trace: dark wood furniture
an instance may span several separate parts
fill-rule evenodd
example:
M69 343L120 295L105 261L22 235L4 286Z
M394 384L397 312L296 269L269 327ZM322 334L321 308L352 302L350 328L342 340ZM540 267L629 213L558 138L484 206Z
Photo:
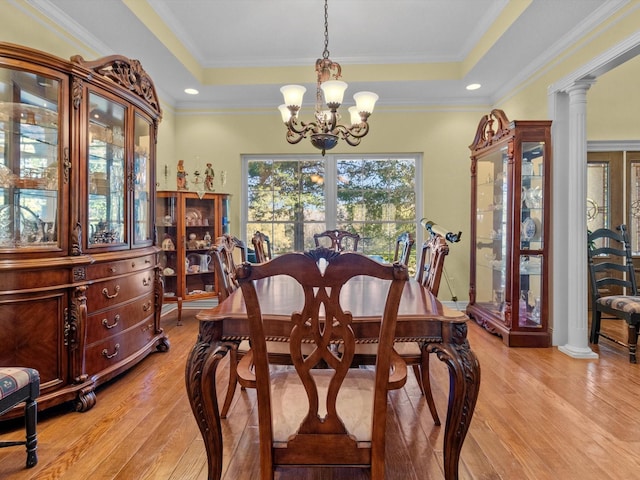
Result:
M449 247L444 237L438 234L430 234L429 238L424 242L420 251L417 264L416 277L415 279L437 296L439 292L439 288L443 272L445 259L449 252Z
M636 353L640 321L640 298L637 286L629 236L626 225L622 224L614 230L602 228L588 234L588 265L590 281L591 310L592 316L590 342L597 345L600 336L623 346L629 349L629 358L631 363L636 363ZM613 316L627 322L627 344L600 331L601 317L603 313Z
M223 301L239 286L235 276L235 272L236 266L246 261L246 247L240 239L229 234L225 234L217 238L215 243L209 251L211 258L211 267L214 270L216 291L218 298L218 302Z
M394 257L394 262L398 261L399 262L404 265L407 265L411 255L411 251L415 242L413 235L409 232L405 232L400 234L396 240L396 243Z
M22 445L26 445L27 456L26 467L30 468L36 465L38 461L37 452L37 398L40 392L40 379L38 370L25 367L0 367L0 416L19 405L24 404L25 434L25 440L19 441L0 441L0 448Z
M347 231L335 229L337 230L328 230L313 235L314 241L316 247L325 247L337 251L357 251L359 243L361 238L359 234Z
M212 259L212 263L216 277L216 285L219 303L224 300L240 286L236 278L236 268L235 251L240 250L241 252L239 264L246 261L246 250L243 242L233 236L226 234L216 239L216 243L210 251ZM236 390L237 384L237 365L240 360L249 349L249 344L248 339L244 339L240 344L233 344L229 354L229 379L226 396L220 414L221 418L226 418Z
M160 326L162 287L157 261L158 248L154 236L156 136L161 113L153 83L138 61L115 55L89 62L76 55L68 61L22 46L0 43L0 128L3 141L0 156L0 366L29 365L40 373L39 409L72 400L79 411L90 409L96 402L95 388L133 366L151 352L168 349L168 341ZM22 409L13 409L5 415L23 415Z
M429 353L437 353L439 359L448 365L450 377L450 397L444 436L445 479L450 480L457 479L460 451L472 417L480 384L480 368L467 340L466 315L443 306L434 295L412 278L405 286L400 304L395 336L397 341L422 342ZM206 447L210 479L219 479L222 471L222 446L221 423L218 410L215 375L218 364L236 342L250 334L242 291L237 290L215 308L201 311L197 316L201 322L199 336L187 360L186 373L187 392ZM363 343L379 337L379 312L385 291L379 280L355 278L345 284L342 290L344 308L352 313L355 339ZM295 281L286 275L256 281L256 289L264 319L278 321L303 307L303 298L290 293L295 290Z
M272 256L270 240L268 236L260 231L256 231L253 236L251 240L252 244L254 248L255 262L258 263L263 263L269 260L271 260Z
M551 204L550 197L551 153L551 121L509 121L502 110L495 109L482 117L470 148L471 152L471 264L468 315L489 331L501 337L506 345L517 347L548 347L552 343L549 328L549 289Z
M164 302L176 302L178 309L178 324L181 324L182 302L215 298L217 289L214 272L209 251L216 238L228 232L228 194L202 193L183 191L158 191L157 196L157 216L156 223L162 252L159 257L164 279Z
M385 475L385 451L388 390L402 388L406 381L406 365L392 349L398 309L404 285L408 278L407 267L399 264L384 265L365 256L354 253L339 253L323 247L304 253L286 253L265 264L245 264L237 270L237 277L244 297L252 342L251 349L238 364L238 376L242 385L257 390L259 427L261 479L273 479L275 469L280 466L342 466L371 468L371 479L382 480ZM344 310L340 300L340 291L348 280L361 275L386 281L388 289L377 315L380 321L375 370L353 368L356 342L351 326L354 318ZM287 274L298 283L299 288L290 294L304 297L303 309L292 312L290 317L278 322L263 319L254 281ZM272 369L267 349L267 339L281 336L288 346L293 367ZM303 353L303 347L311 347L314 351L310 355Z

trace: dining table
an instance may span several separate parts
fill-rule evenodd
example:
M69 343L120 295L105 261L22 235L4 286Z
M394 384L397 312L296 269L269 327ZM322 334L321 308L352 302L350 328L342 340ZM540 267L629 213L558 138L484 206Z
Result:
M427 289L411 278L405 285L399 308L395 337L395 342L419 342L425 354L433 353L447 365L450 379L448 405L443 441L444 475L446 480L457 480L461 449L472 418L480 386L480 365L467 340L467 316L462 312L445 306ZM185 372L187 392L191 406L205 444L210 480L219 480L222 474L223 438L216 391L216 368L231 348L236 348L241 341L249 338L249 326L242 291L237 289L217 306L198 312L199 330L197 340L188 357ZM352 327L358 343L372 343L377 339L388 283L372 277L358 276L348 281L341 289L341 305L353 315ZM264 322L287 322L293 312L301 310L304 300L298 283L289 276L281 275L256 281L256 287Z

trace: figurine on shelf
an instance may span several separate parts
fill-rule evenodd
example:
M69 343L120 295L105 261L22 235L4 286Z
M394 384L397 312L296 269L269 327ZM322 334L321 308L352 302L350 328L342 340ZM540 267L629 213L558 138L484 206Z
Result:
M162 250L169 251L175 250L175 245L171 237L167 234L165 234L162 243Z
M198 241L195 239L197 238L195 233L191 233L190 235L189 233L189 239L187 242L187 249L194 250L194 249L198 249Z
M195 179L193 183L197 186L196 187L200 185L200 177L201 173L199 170L195 170L194 173Z
M177 168L177 190L188 190L186 178L187 174L184 167L184 160L179 160Z
M215 174L211 163L206 164L207 168L205 170L205 188L209 191L214 191L213 184L215 176Z

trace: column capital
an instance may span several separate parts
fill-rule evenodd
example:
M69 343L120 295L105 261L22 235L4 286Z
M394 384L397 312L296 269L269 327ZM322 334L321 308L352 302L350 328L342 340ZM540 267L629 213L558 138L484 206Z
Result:
M570 95L586 94L586 93L592 85L596 83L596 78L590 77L586 77L576 81L563 90Z

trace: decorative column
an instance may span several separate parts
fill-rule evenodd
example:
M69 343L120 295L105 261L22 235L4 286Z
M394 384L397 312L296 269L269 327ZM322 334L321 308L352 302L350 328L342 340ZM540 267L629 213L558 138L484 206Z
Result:
M588 342L589 335L588 326L587 269L587 228L586 209L587 187L587 154L586 119L587 91L596 80L588 78L577 81L565 90L569 97L569 117L568 121L569 137L568 159L555 158L554 162L567 161L568 175L566 179L568 191L568 220L567 236L564 240L570 247L567 251L567 300L568 343L559 347L560 351L576 358L598 358L597 354L590 349Z

